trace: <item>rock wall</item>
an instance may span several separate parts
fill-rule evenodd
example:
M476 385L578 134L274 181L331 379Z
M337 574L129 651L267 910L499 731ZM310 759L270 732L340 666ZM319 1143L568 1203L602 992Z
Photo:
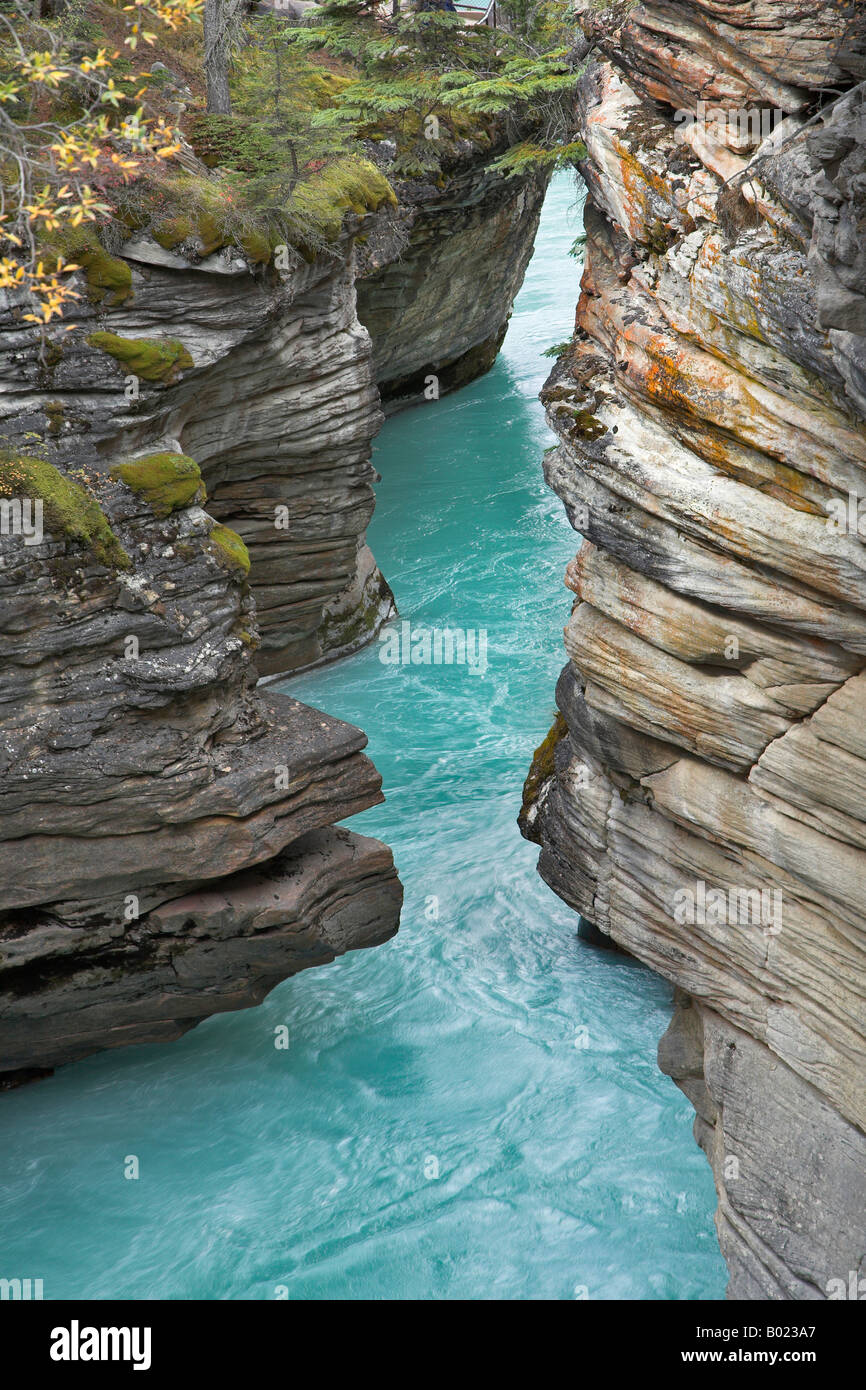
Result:
M504 179L480 166L470 166L449 179L444 192L429 187L422 190L408 220L407 241L398 257L369 269L358 281L358 315L374 339L374 371L386 413L425 400L425 385L435 376L438 395L464 385L490 368L502 343L513 304L531 255L548 179L533 175Z
M734 1298L809 1299L848 1297L852 1272L866 1274L866 1092L863 1064L866 1023L866 781L866 522L859 526L858 500L866 494L866 227L866 69L860 7L789 0L698 0L585 9L584 28L595 49L580 87L579 121L587 148L586 259L573 343L557 364L543 394L560 446L546 458L545 474L584 540L565 580L577 597L564 637L569 660L556 689L562 718L535 759L522 820L524 833L541 843L539 871L556 892L606 934L677 985L679 1002L659 1059L696 1106L696 1136L711 1160L718 1193L717 1227Z
M140 235L125 242L114 265L122 291L110 307L88 277L73 332L51 333L43 347L21 321L14 295L5 296L2 321L0 494L10 505L44 488L45 537L32 545L5 523L0 538L0 722L3 778L0 806L0 1086L15 1083L103 1048L175 1037L211 1013L255 1004L281 979L351 949L380 943L397 930L402 892L387 847L333 824L381 799L380 778L363 754L364 734L284 697L256 692L258 675L305 665L364 641L391 609L390 594L363 541L374 505L370 443L381 422L368 335L356 318L351 230L336 252L280 274L255 268L233 250L177 254Z
M75 466L23 459L4 465L4 485L17 474L31 495L35 468L47 515L42 540L8 532L0 538L0 707L2 714L0 820L0 1085L16 1082L103 1048L173 1038L209 1014L257 1003L278 980L344 951L385 940L397 929L402 891L386 846L333 827L334 822L381 800L380 779L364 755L364 734L284 697L257 694L251 656L256 626L242 542L203 510L200 474L192 461L166 452L117 472L82 442Z
M392 409L422 399L425 375L432 371L442 394L488 369L494 360L533 246L547 179L494 176L476 155L449 178L444 192L429 185L400 185L402 195L417 200L398 211L350 218L346 236L336 251L283 273L253 265L231 248L200 256L193 243L168 252L147 235L135 235L119 248L117 257L131 269L131 294L117 304L83 302L75 311L82 332L56 336L56 356L46 370L24 335L8 334L0 365L0 432L13 439L46 433L56 450L82 433L108 458L169 446L197 459L207 486L210 513L239 532L251 554L250 580L262 634L256 662L260 676L288 673L345 655L370 640L394 611L393 597L366 544L365 533L375 505L372 443L383 421L377 382ZM86 343L92 329L130 339L180 342L193 361L181 373L137 381L138 398L129 400L130 365Z
M376 310L384 358L414 373L416 352L443 372L443 390L489 366L532 248L544 185L493 178L475 158L422 213L416 206L350 217L334 253L264 267L230 246L213 251L192 237L170 250L142 232L85 258L73 331L33 335L12 292L0 301L0 499L7 507L0 530L0 762L0 1087L104 1048L174 1037L211 1013L257 1003L278 980L344 951L385 941L397 928L402 892L387 848L333 824L381 799L380 779L363 754L364 734L290 700L255 691L255 679L332 660L369 640L393 610L393 598L364 540L374 504L371 445L382 421L370 335L356 314L356 276L398 266L412 226L409 284L395 297L392 276ZM16 535L11 507L39 493L46 509L43 537ZM458 303L473 275L476 290L464 325Z

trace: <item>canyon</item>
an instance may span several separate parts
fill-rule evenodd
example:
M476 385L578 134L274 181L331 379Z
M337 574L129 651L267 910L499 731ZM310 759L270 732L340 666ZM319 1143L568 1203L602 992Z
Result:
M861 7L776 0L649 0L645 4L579 5L590 58L579 85L578 127L586 146L586 257L573 339L562 352L542 394L559 445L545 456L545 476L583 540L564 580L576 597L564 637L568 660L555 691L559 715L533 763L520 822L541 848L539 870L546 882L601 934L675 985L677 1011L659 1047L659 1062L696 1107L695 1135L712 1165L718 1196L716 1225L734 1299L829 1298L866 1260L866 1091L863 1078L866 960L863 701L866 690L866 569L860 532L841 521L866 484L866 49ZM773 898L779 913L676 910L702 888L720 904Z
M585 145L585 262L574 328L541 394L557 444L544 455L544 476L582 541L564 576L573 596L554 723L528 772L519 827L540 849L538 872L589 936L613 946L604 965L637 959L675 988L675 1014L659 1045L659 1065L689 1099L717 1192L716 1228L734 1299L810 1300L854 1296L866 1271L866 1127L864 977L866 590L860 518L866 459L866 48L858 5L782 0L581 0L576 128ZM37 334L22 323L16 291L0 291L0 431L4 438L0 540L0 1089L11 1089L102 1050L174 1040L211 1015L258 1005L281 980L394 937L404 896L391 848L338 823L384 800L363 730L278 690L277 681L362 651L398 610L365 534L374 510L373 442L386 416L464 387L493 366L532 251L548 177L533 171L505 180L489 168L493 152L463 141L441 180L371 183L366 207L351 207L333 249L271 265L254 248L187 235L167 245L145 228L88 255L72 332ZM512 798L489 713L513 698L495 638L488 657L494 693L411 686L432 743L412 805L439 822L414 887L432 922L459 867L481 877L465 845L513 872L497 813ZM490 1029L506 1072L510 1046L537 1026L550 1078L562 1004L527 999L525 943L545 913L518 878L463 903L423 967L438 971L461 948L460 969L425 978L411 949L395 977L405 994L454 995L450 1031L511 1016L509 1037ZM378 1097L427 1096L428 1074L398 1030ZM504 508L498 474L485 485L506 517L485 578L491 592L526 540L528 493L517 521ZM486 627L483 662L421 660L449 678L489 675ZM444 707L478 733L474 753L449 744ZM411 1025L438 1037L445 1072L455 1069L439 1019L421 1014ZM45 504L37 527L15 521L37 481ZM384 648L378 676L411 663L407 617L401 656ZM414 566L440 599L437 554ZM522 1057L501 1108L529 1087ZM390 1018L393 979L368 1013ZM354 1064L372 1095L374 1067L361 1051ZM500 1154L486 1155L496 1213ZM452 525L453 480L434 522ZM512 951L522 989L502 979ZM602 1072L600 1106L618 1094ZM541 623L517 601L511 619Z
M335 823L381 800L381 778L364 754L364 733L256 682L342 656L371 639L395 606L363 535L374 507L371 443L383 420L379 394L406 397L417 374L434 374L443 393L491 365L532 247L547 178L533 174L507 181L487 170L488 157L467 141L464 156L442 188L412 188L415 203L399 206L383 179L364 210L348 213L338 246L278 271L232 245L214 248L191 239L170 249L143 231L90 258L73 331L40 337L20 321L20 295L3 291L0 411L9 492L48 483L44 535L0 534L2 785L0 808L0 1086L12 1086L104 1048L176 1038L206 1016L258 1003L279 980L350 950L382 943L397 930L402 892L389 849ZM454 265L475 282L472 314L432 315L466 291ZM358 289L378 350L357 311Z

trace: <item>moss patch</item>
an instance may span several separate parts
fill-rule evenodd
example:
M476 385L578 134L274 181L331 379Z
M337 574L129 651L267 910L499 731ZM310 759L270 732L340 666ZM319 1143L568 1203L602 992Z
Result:
M151 234L156 242L166 250L171 250L191 236L194 229L192 221L188 217L178 216L168 218L162 223L154 227Z
M98 562L110 568L130 568L130 560L120 544L99 504L84 488L63 474L47 461L30 457L0 456L0 497L41 499L43 506L43 528L52 535L65 538L89 549Z
M54 400L46 403L43 409L48 421L48 434L53 437L58 436L61 432L65 416L65 407L63 402Z
M127 339L109 332L101 331L88 335L87 342L92 346L110 355L132 373L145 380L168 383L174 380L178 373L193 366L193 359L187 350L178 340Z
M172 452L155 453L145 458L119 464L111 468L111 476L124 482L135 494L144 498L158 518L165 518L174 511L205 499L205 491L198 463L188 456Z
M250 558L246 545L237 533L224 525L218 523L210 533L209 540L216 558L228 569L238 576L246 577L250 569Z
M190 136L195 154L209 167L223 166L252 176L279 170L283 156L272 136L259 126L232 115L208 114L196 114L190 122Z
M649 249L658 255L663 255L676 239L675 232L657 217L649 228L646 240Z
M195 230L200 243L200 255L205 256L209 255L227 243L227 235L216 213L205 210L199 210Z
M557 745L568 733L568 727L565 719L561 712L557 712L554 722L543 742L535 750L529 772L525 781L519 822L522 828L526 825L530 810L534 806L542 786L555 774L555 753Z
M315 175L296 186L288 202L285 214L291 239L301 253L306 255L305 242L315 247L317 240L334 243L340 235L345 215L350 211L359 216L375 211L385 205L397 206L397 199L386 177L368 160L346 156L334 161Z
M251 264L265 264L271 259L271 247L270 238L263 232L254 230L239 237L240 247Z
M576 409L567 413L571 415L575 422L570 432L572 436L576 435L590 442L594 441L608 433L608 428L591 411Z
M50 245L45 246L49 264L60 256L66 261L81 265L88 288L88 297L92 302L118 306L133 297L131 267L124 261L110 255L100 243L93 230L83 227L69 228L51 234Z

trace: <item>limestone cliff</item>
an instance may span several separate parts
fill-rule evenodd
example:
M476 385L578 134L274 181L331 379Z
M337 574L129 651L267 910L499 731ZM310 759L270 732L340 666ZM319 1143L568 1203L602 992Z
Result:
M696 1135L712 1163L718 1192L717 1227L735 1298L812 1299L847 1296L851 1271L866 1274L866 1091L863 1076L866 988L866 804L862 793L866 768L866 526L857 524L866 482L866 62L860 6L775 0L660 2L582 9L593 53L579 91L579 123L587 148L586 260L574 338L545 387L548 417L561 443L546 459L545 474L584 540L565 580L577 597L564 638L569 658L556 692L563 719L533 768L522 827L541 844L540 873L569 904L678 987L678 1007L659 1059L696 1106Z
M255 693L258 674L315 659L324 613L365 574L355 608L388 607L388 589L364 554L363 533L373 505L370 441L381 420L366 334L355 317L350 234L332 255L267 274L233 248L171 251L141 233L124 241L117 258L98 251L85 259L74 330L49 332L44 343L21 319L16 294L7 291L2 308L0 497L5 507L0 545L0 758L0 1084L15 1082L103 1048L173 1038L209 1014L256 1003L281 979L351 949L383 942L397 929L402 894L389 850L377 842L334 828L335 822L382 799L378 774L363 754L364 734L289 699ZM43 526L28 538L15 526L17 506L40 504Z

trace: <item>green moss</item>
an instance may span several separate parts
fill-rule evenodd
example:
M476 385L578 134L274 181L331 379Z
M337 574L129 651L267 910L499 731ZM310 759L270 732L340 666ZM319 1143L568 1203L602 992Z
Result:
M130 562L97 501L81 486L45 460L0 454L0 497L41 499L43 503L43 528L51 535L66 538L89 549L100 563L110 568L130 568Z
M647 242L649 249L658 255L664 255L675 239L675 232L657 217L648 229Z
M237 575L246 577L250 569L250 557L246 546L240 536L234 531L222 524L217 524L210 533L209 540L217 559L227 568Z
M78 228L68 228L51 234L50 244L45 245L49 263L61 255L65 261L81 265L88 288L88 298L95 303L105 303L115 306L123 303L132 297L132 274L130 266L124 261L110 255L100 243L94 231L88 227L82 226Z
M200 254L205 256L210 254L226 244L227 237L224 229L215 213L205 210L200 210L197 216L195 230L201 243Z
M181 216L169 218L152 229L152 235L159 245L167 250L171 250L191 236L194 230L193 224L189 218Z
M271 245L269 237L263 232L257 231L252 231L239 237L241 248L249 261L253 264L265 264L270 260L271 252Z
M544 740L534 752L530 769L524 784L521 813L519 818L521 825L525 824L529 813L536 801L542 786L555 774L555 754L558 744L568 733L568 727L562 712L557 712L552 726Z
M143 497L159 519L166 517L174 511L205 499L205 491L198 465L192 458L179 453L163 452L113 466L111 476L123 482L137 495Z
M196 155L209 167L222 166L252 176L278 171L283 155L273 138L262 128L236 116L209 114L194 115L190 129L191 141Z
M45 344L43 356L43 364L47 373L52 374L63 358L63 348L60 341L48 340Z
M86 341L92 346L110 355L132 373L145 380L168 383L174 380L178 373L193 366L193 359L185 347L177 340L127 339L109 332L101 331L89 335Z
M572 433L590 442L601 437L608 432L607 426L588 410L576 409L570 412L575 422Z
M286 213L290 229L294 229L293 241L302 252L319 238L327 242L336 241L340 235L345 215L350 211L360 216L386 205L397 206L396 196L386 177L368 160L352 157L345 157L336 160L296 186L287 205Z

